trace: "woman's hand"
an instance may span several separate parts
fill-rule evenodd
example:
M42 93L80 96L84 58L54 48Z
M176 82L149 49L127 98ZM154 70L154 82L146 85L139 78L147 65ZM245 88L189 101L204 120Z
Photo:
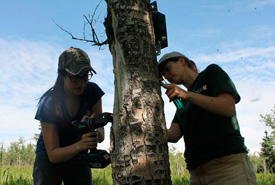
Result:
M98 144L99 143L101 143L104 139L104 127L100 127L96 129L95 130ZM84 115L81 121L83 122L88 118L94 119L92 118L94 118L96 114L94 113L90 116Z
M98 135L97 131L93 131L82 135L82 138L81 139L77 144L78 149L81 151L89 149L92 149L97 147L98 139Z
M98 132L96 131L93 131L89 132L85 134L83 134L81 139L77 144L77 148L81 151L89 149L92 149L97 147L98 139ZM89 119L93 119L94 118L96 114L93 113L91 116L86 115L85 114L81 120L81 122L85 122L85 120L89 118Z
M183 100L184 100L188 98L188 96L189 92L182 89L176 85L174 84L164 84L161 80L161 86L166 89L166 92L165 92L171 102L175 97L182 99Z
M84 150L95 148L97 147L97 131L90 132L83 135L82 136L81 140L73 144L68 146L62 147L59 146L59 141L58 132L57 128L55 124L49 123L41 122L42 129L44 142L45 142L45 145L50 162L55 163L63 162L69 159L70 159L76 155L80 152Z
M87 118L92 118L95 117L92 115L92 116L84 115L83 118L81 119L81 122L85 122L85 121ZM92 116L93 116L93 117Z

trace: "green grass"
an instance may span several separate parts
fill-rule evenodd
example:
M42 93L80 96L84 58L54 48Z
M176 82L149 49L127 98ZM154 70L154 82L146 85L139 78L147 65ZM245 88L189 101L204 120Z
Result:
M32 177L32 166L23 166L19 167L13 166L1 166L0 169L0 184L3 185L31 185L33 184ZM103 169L94 169L92 170L93 174L93 185L112 185L111 167L109 165L107 168ZM275 174L256 174L257 181L258 185L274 185L275 183ZM172 172L171 176L173 184L174 185L189 185L189 175L188 173L178 174L173 174Z
M172 182L173 185L189 185L189 173L183 173L182 175L174 174L172 172L171 176Z
M260 173L258 174L256 174L256 178L258 185L275 185L275 174L269 174L271 173L266 174Z
M32 166L24 166L20 167L12 166L1 166L0 169L0 184L3 185L31 185L33 184L32 177Z
M93 185L111 185L113 184L112 177L112 172L110 164L109 166L104 169L92 169L92 177Z

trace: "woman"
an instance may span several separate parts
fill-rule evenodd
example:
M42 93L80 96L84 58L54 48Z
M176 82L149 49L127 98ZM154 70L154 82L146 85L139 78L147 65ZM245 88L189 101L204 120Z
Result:
M256 184L256 180L253 167L247 155L247 150L244 144L244 138L241 136L238 122L236 117L235 104L240 101L240 97L233 83L230 78L218 65L212 64L208 66L205 70L199 73L194 63L181 53L177 52L172 52L163 56L159 62L159 68L161 75L173 84L161 84L166 90L166 95L169 97L170 101L177 97L183 101L184 109L176 112L170 127L167 131L168 142L177 142L183 135L185 143L185 157L188 169L190 173L190 185L241 185ZM182 84L189 90L185 91L174 84Z
M33 171L34 185L60 185L63 181L65 185L69 184L88 185L92 184L91 175L91 170L88 165L87 158L87 150L96 148L98 142L104 141L104 128L100 128L95 131L80 135L74 130L72 125L77 121L84 121L87 117L92 117L96 114L102 113L102 102L101 97L105 94L97 84L88 81L96 71L91 67L89 57L82 49L71 47L63 52L59 57L58 72L58 76L54 86L47 91L39 100L39 106L34 118L40 121L42 130L37 143L36 156Z

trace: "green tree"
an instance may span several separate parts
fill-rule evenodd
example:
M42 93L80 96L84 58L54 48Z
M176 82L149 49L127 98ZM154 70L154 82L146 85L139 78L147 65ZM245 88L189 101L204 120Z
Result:
M5 151L3 143L1 143L0 154L0 166L2 166L4 159L3 160Z
M264 161L264 172L273 172L272 166L274 165L274 143L271 137L269 136L267 131L265 131L265 135L261 144L262 147L261 150L260 156L263 157Z
M271 128L271 131L270 136L274 143L275 139L275 110L271 109L271 113L269 114L262 115L261 113L260 117L262 118L261 121L265 123L266 126ZM275 104L274 107L275 109Z
M25 139L22 137L21 136L17 142L12 142L9 147L8 147L6 152L3 153L4 157L5 164L12 165L20 166L23 165L29 165L33 164L35 153L35 146L31 144L25 145Z
M261 121L265 123L265 125L271 129L271 130L269 135L267 131L265 131L265 135L261 144L261 150L260 157L261 155L264 159L264 163L265 163L264 167L264 171L273 173L275 168L275 153L274 149L275 145L275 111L271 109L271 113L269 114L262 115L261 113L260 117L262 118ZM275 109L275 104L274 107Z
M263 157L256 154L257 153L252 153L254 154L249 155L250 160L257 174L258 173L263 173L264 171L264 159Z
M185 159L184 157L184 154L175 150L177 149L173 146L169 149L169 155L170 165L171 171L172 171L174 175L182 175L184 173L190 173L187 171Z

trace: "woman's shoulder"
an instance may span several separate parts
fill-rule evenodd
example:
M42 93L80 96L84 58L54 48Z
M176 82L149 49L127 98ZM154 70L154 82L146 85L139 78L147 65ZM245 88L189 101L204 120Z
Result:
M210 75L211 76L220 74L224 74L225 72L219 65L215 64L212 64L208 65L204 71L201 72L208 76Z
M99 101L101 97L105 94L103 91L96 83L92 82L88 82L88 83L85 89L84 94L84 98L86 102L87 102L89 107L93 106L93 105Z
M205 70L206 71L220 70L221 68L219 65L215 64L211 64L207 66Z
M52 93L53 92L49 91L47 93L43 95L39 102L39 104L35 117L35 119L46 122L51 123L53 123L54 122L53 117L54 119L53 113L54 115L54 106L52 98Z
M100 86L93 82L88 82L88 83L85 89L84 93L87 94L93 94L93 95L97 94L101 96L104 94L103 90L99 87Z
M48 107L52 105L52 90L49 91L42 96L39 102L39 105L42 106L47 106Z
M98 84L94 82L88 82L87 87L86 85L86 89L90 90L91 89L100 89L100 88Z

